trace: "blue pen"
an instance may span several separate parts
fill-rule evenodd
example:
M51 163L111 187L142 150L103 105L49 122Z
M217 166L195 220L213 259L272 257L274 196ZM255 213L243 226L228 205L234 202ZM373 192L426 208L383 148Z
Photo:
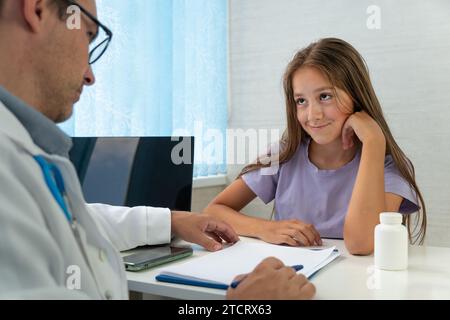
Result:
M235 281L232 282L230 286L230 287L234 289L246 278L243 278L243 279ZM292 268L297 272L303 269L303 265L294 265L290 267Z

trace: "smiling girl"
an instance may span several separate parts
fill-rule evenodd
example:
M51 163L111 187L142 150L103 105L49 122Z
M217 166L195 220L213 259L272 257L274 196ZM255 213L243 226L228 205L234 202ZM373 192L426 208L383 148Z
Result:
M298 246L322 245L322 238L343 238L349 253L363 255L372 253L374 246L374 228L379 222L379 213L387 211L404 213L404 222L408 227L411 242L423 242L426 228L426 213L424 201L415 180L414 167L396 143L384 118L382 110L371 83L366 65L360 54L348 42L333 38L325 38L299 51L288 65L284 77L284 86L288 127L279 144L279 169L271 176L262 171L270 165L260 159L244 168L238 178L211 202L205 211L230 223L240 235L259 238L270 243ZM275 221L246 216L240 211L257 196L267 204L275 199ZM411 214L417 212L415 222L412 222Z

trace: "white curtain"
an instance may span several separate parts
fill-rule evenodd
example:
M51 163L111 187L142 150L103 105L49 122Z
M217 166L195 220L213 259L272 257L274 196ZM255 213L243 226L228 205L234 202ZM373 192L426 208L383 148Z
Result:
M74 116L61 126L70 136L169 136L181 134L195 135L196 143L194 176L203 176L225 173L225 134L227 122L227 79L228 67L227 63L228 49L227 33L228 25L228 0L105 0L97 1L99 20L111 29L114 35L111 45L103 57L92 66L96 77L96 83L93 87L85 88L82 99L75 107ZM218 140L218 132L224 141Z

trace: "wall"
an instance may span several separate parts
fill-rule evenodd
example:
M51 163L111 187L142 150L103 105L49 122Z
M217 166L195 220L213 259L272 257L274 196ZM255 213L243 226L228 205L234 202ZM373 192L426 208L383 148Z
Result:
M217 186L217 187L195 188L193 189L192 198L192 206L191 210L194 212L200 212L208 205L210 201L222 191L226 187L224 186Z
M376 91L384 109L389 124L397 141L416 166L417 180L425 198L429 216L427 243L431 245L450 246L450 169L450 143L446 141L450 135L450 55L450 0L381 1L325 0L316 1L296 0L230 0L230 105L229 128L277 128L282 130L285 125L281 78L286 64L297 50L322 37L334 36L342 38L354 45L366 59ZM370 5L377 5L381 10L381 30L368 30L366 23L369 16L366 11ZM243 211L256 216L270 216L272 205L265 206L258 199ZM242 166L229 166L229 178L233 180Z

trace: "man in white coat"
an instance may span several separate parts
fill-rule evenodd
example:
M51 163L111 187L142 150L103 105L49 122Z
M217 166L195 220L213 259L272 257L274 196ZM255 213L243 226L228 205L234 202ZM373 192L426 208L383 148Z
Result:
M206 215L183 212L172 212L168 209L144 207L127 208L85 203L76 173L67 156L71 145L70 139L55 124L69 118L84 86L94 85L95 80L90 64L102 54L89 52L89 44L102 26L97 17L95 0L0 0L0 243L0 298L37 299L128 299L128 291L125 271L119 251L145 245L169 243L175 235L187 241L199 244L212 251L222 249L221 240L232 243L238 241L238 236L228 225ZM313 297L315 289L313 285L275 258L267 258L234 289L228 289L227 299L303 299ZM66 8L74 4L83 12L80 29L71 30L67 26L65 16ZM67 286L68 276L78 269L80 276L80 287Z

